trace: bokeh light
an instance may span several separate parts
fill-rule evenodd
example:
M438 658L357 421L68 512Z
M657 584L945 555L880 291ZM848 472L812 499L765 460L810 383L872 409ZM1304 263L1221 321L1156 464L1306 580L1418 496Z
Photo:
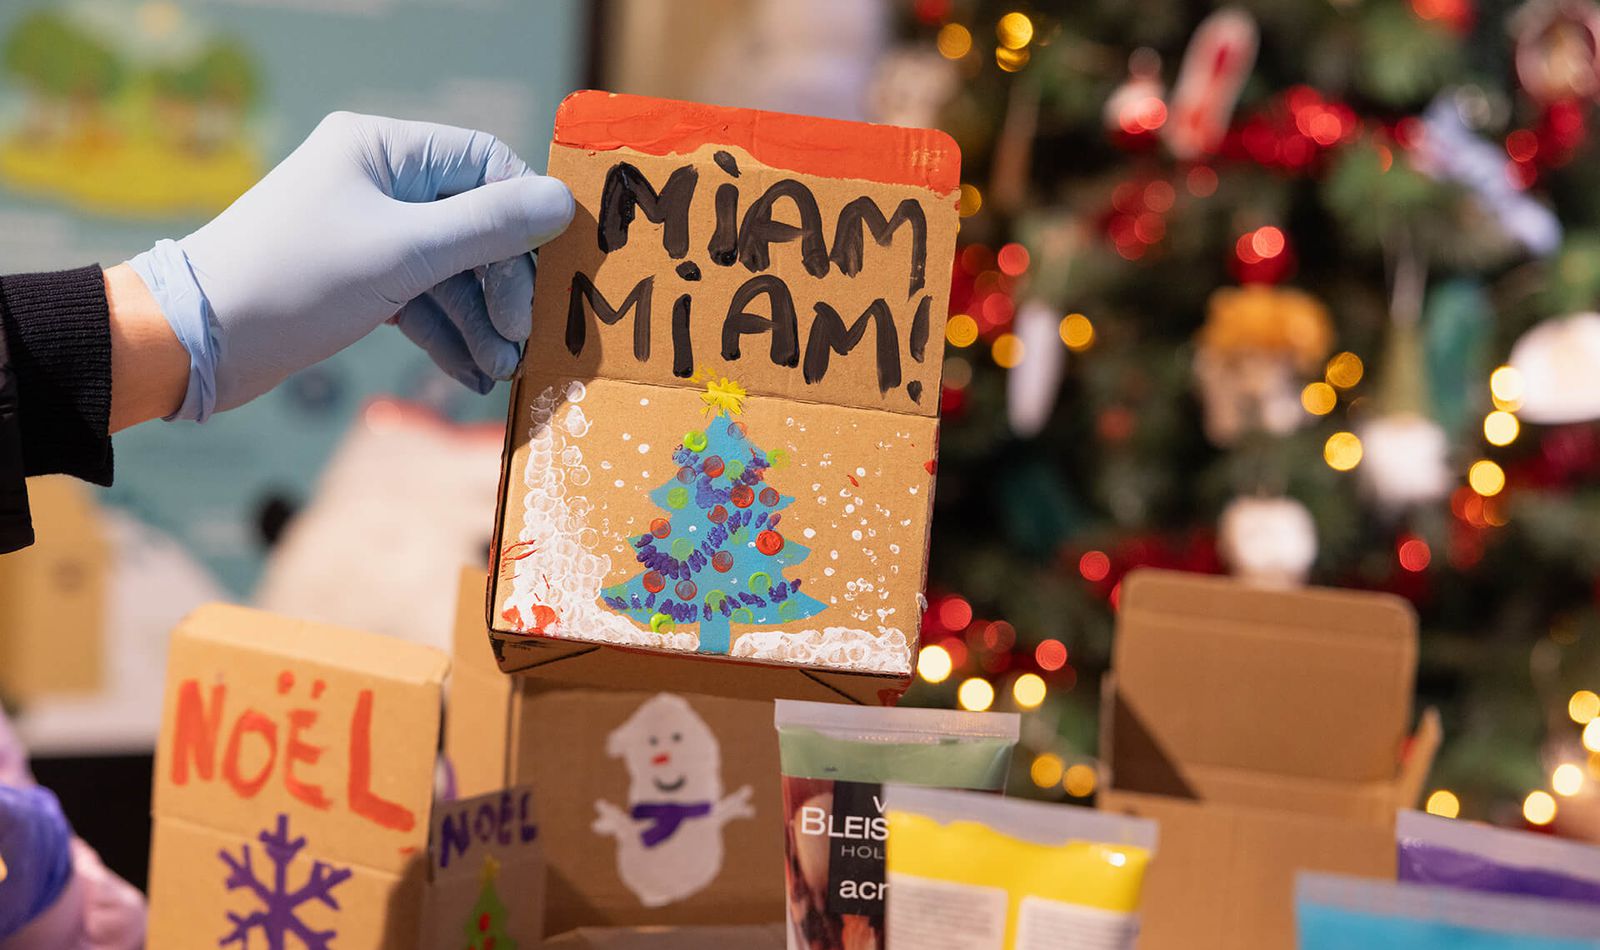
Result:
M1571 763L1565 763L1558 766L1552 773L1551 784L1555 792L1566 797L1574 796L1582 789L1585 779L1584 770L1578 765Z
M1431 549L1425 541L1419 538L1412 537L1405 540L1398 546L1397 555L1401 567L1409 572L1418 573L1426 569L1431 561Z
M1025 346L1020 337L1012 333L1005 333L996 338L992 346L991 354L996 364L1007 369L1015 368L1023 361L1025 354Z
M1035 650L1035 659L1040 668L1048 672L1052 672L1061 669L1066 663L1068 659L1068 650L1061 641L1053 639L1047 639L1038 644Z
M1065 768L1065 762L1060 756L1053 753L1044 753L1034 758L1030 768L1030 776L1034 784L1041 788L1052 788L1062 781Z
M960 596L953 595L943 599L940 603L938 609L938 621L947 630L958 632L965 630L973 620L973 611L970 603Z
M1348 471L1355 468L1360 462L1363 455L1363 448L1360 440L1353 432L1341 431L1329 436L1324 445L1324 459L1329 466L1339 471Z
M964 25L951 22L941 27L937 35L936 44L940 54L949 59L956 60L965 57L971 50L974 41L970 32Z
M994 700L994 690L991 684L982 678L973 677L964 681L958 689L958 702L966 710L977 712L987 711L992 705Z
M1068 315L1060 322L1059 333L1064 344L1074 352L1081 352L1091 347L1094 341L1095 333L1092 322L1081 313L1073 313Z
M1496 495L1505 488L1505 475L1503 469L1492 460L1480 459L1472 464L1468 473L1468 484L1479 496L1490 497Z
M981 192L975 185L964 183L960 186L958 201L958 212L960 217L969 217L975 214L981 209L983 201Z
M1364 375L1364 365L1361 359L1352 352L1345 351L1337 354L1328 361L1325 370L1326 382L1339 389L1349 389L1358 384Z
M941 645L931 645L923 648L918 657L917 670L920 677L930 683L940 683L947 679L953 671L954 665L950 653Z
M1093 767L1083 763L1078 763L1066 768L1063 782L1065 789L1069 795L1076 797L1086 797L1094 792L1097 782L1097 777Z
M1012 277L1020 276L1027 271L1030 260L1030 255L1026 248L1018 243L1013 242L1003 245L998 251L996 257L998 267L1002 273Z
M1535 790L1526 797L1523 804L1523 816L1529 823L1539 826L1546 825L1553 821L1556 815L1557 807L1555 799L1548 793L1542 790Z
M946 326L946 333L947 341L953 346L960 348L968 347L977 340L979 335L979 330L976 320L967 314L961 313L951 316L948 320Z
M1508 445L1516 439L1520 430L1520 425L1516 416L1509 412L1497 409L1486 416L1483 423L1484 438L1491 444L1497 446Z
M1002 16L997 23L996 34L1003 48L1014 50L1020 50L1031 42L1034 36L1034 26L1030 18L1022 12L1013 11Z
M1448 818L1455 818L1459 816L1460 810L1460 803L1458 798L1453 792L1443 789L1439 789L1432 792L1426 800L1425 809L1428 814Z
M1080 574L1084 579L1093 582L1103 581L1109 574L1111 565L1109 557L1103 552L1096 550L1086 552L1080 557L1078 566Z
M1309 384L1304 387L1301 394L1301 402L1304 409L1312 415L1325 415L1332 411L1337 405L1337 394L1333 387L1324 382L1318 381Z
M1492 372L1489 383L1491 394L1496 408L1506 411L1514 411L1520 408L1525 394L1525 382L1520 371L1508 365L1503 365Z
M1004 72L1016 72L1025 67L1031 57L1027 48L1015 49L1002 46L996 48L995 54L997 64Z
M1581 735L1581 741L1587 751L1600 754L1600 717L1590 721L1585 727Z
M1038 707L1046 698L1048 690L1045 681L1037 674L1029 672L1023 674L1016 679L1012 688L1013 697L1019 707L1026 709L1032 709Z
M1600 695L1591 690L1583 689L1573 693L1569 700L1568 712L1571 719L1581 725L1586 725L1600 716Z

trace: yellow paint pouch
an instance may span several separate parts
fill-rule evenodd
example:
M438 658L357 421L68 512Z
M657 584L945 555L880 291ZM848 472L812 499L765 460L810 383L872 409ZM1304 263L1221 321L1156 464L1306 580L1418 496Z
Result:
M1157 828L1153 821L1109 814L1082 807L1038 803L969 792L891 785L885 788L887 824L887 950L1126 950L1135 944L1143 876L1156 848Z

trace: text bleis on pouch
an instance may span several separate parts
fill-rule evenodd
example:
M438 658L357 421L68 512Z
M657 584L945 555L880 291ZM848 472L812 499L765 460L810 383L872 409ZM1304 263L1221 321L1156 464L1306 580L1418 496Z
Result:
M739 169L731 153L718 151L714 161L730 180L718 184L714 196L715 227L704 249L713 266L742 266L754 275L734 290L723 317L720 356L731 363L743 357L742 337L767 333L769 358L776 367L801 368L806 384L815 384L825 377L833 355L849 355L871 331L879 392L886 393L902 383L902 337L894 306L879 296L850 322L827 302L818 301L803 348L793 294L784 279L769 273L772 244L798 242L802 265L810 278L823 279L835 270L851 279L863 270L868 234L879 247L890 247L898 230L908 227L911 237L908 289L901 315L910 314L905 353L918 364L926 357L932 298L926 290L927 217L917 199L904 198L887 217L871 196L858 197L843 206L833 228L831 245L814 195L804 183L787 177L770 185L740 214ZM639 214L660 227L663 248L678 264L674 273L689 285L703 279L699 265L690 259L690 210L699 182L699 167L690 164L675 169L658 191L632 163L619 162L610 168L603 183L596 237L600 252L609 254L627 246L630 226ZM652 316L656 275L645 275L617 302L597 290L591 275L577 272L572 276L565 332L566 347L573 356L581 355L588 340L587 310L605 325L614 325L633 312L632 353L639 362L649 361L652 348ZM694 299L687 289L672 302L670 324L673 375L688 379L696 370L690 330ZM798 215L799 225L776 220L773 212L783 202ZM914 380L905 385L908 396L920 403L921 383ZM766 315L750 312L760 298L765 298Z

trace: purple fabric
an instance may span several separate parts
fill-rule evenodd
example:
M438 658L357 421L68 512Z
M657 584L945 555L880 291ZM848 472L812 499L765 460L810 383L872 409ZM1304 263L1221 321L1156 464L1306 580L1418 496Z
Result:
M634 819L652 822L641 834L642 843L648 848L656 846L671 837L685 820L708 816L713 808L711 802L684 803L662 802L642 802L631 807L630 816Z
M1398 880L1476 891L1555 898L1600 905L1600 883L1541 869L1501 863L1478 855L1417 840L1401 838L1398 844Z

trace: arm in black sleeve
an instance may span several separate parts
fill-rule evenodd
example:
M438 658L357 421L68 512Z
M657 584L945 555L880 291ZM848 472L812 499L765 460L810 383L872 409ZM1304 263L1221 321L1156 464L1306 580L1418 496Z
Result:
M109 424L111 396L111 353L108 306L101 267L94 265L64 272L0 276L0 553L31 542L22 476L63 473L100 485L110 485L113 471Z

